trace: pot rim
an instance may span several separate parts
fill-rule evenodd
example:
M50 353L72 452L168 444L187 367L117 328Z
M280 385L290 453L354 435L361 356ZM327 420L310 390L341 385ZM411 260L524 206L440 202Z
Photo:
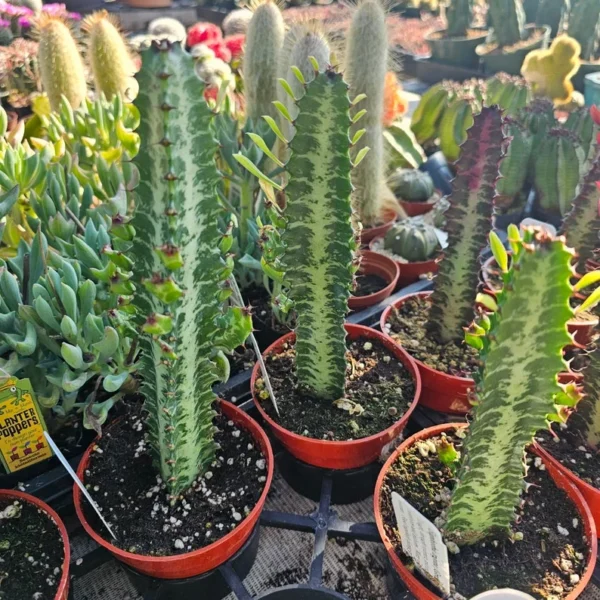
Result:
M56 526L60 535L64 550L64 557L62 563L62 572L60 581L55 596L55 600L60 600L65 597L68 589L70 578L69 574L70 564L70 546L69 539L66 527L61 519L55 511L46 503L34 496L30 494L16 490L8 489L0 489L0 498L5 497L12 497L34 505L42 510L49 516Z
M365 337L391 342L395 345L398 352L406 361L400 360L413 377L415 388L411 404L400 419L385 429L369 436L353 440L338 441L334 440L325 440L304 436L290 431L272 419L264 409L254 393L255 384L260 370L260 365L256 363L252 371L250 385L254 403L263 419L274 429L288 438L305 443L316 442L320 444L326 444L328 448L344 448L357 447L363 444L378 440L381 436L407 422L418 403L420 397L422 386L421 378L414 360L407 351L398 344L378 331L362 325L347 323L345 325L346 331L353 330ZM295 332L293 331L277 340L261 353L263 358L279 349L278 346L295 338Z
M351 295L348 302L352 304L352 300L362 300L361 304L366 303L383 294L383 299L389 296L394 289L400 276L400 268L399 263L395 261L391 258L382 254L368 250L360 250L361 261L361 265L367 265L370 261L371 264L380 260L387 263L395 273L391 279L387 278L387 285L379 291L363 296L357 296Z
M193 551L180 554L160 557L147 555L130 553L115 546L99 535L91 526L85 517L81 504L81 492L77 485L73 486L75 507L77 516L83 527L93 540L120 559L143 560L150 564L165 564L176 562L210 553L220 546L226 546L234 537L239 528L250 521L258 519L262 511L271 486L274 473L274 455L268 437L262 427L243 410L231 403L219 398L218 400L219 406L224 405L239 416L255 424L260 436L255 436L252 431L248 431L255 441L261 442L267 462L267 476L262 493L250 513L231 531L226 535L208 545ZM99 437L90 444L82 458L77 471L78 478L83 482L83 475L88 464L90 455Z
M441 39L433 39L430 37L436 34L441 34L445 33L448 29L436 29L429 32L425 34L424 39L426 42L437 41L448 41L453 42L474 41L480 38L486 38L488 35L490 30L488 29L477 27L470 27L467 29L481 31L483 35L472 38L464 37L444 37L440 40Z
M388 256L395 262L397 262L401 269L403 264L408 265L418 265L439 264L443 258L443 250L440 249L438 253L432 258L425 261L416 261L403 263L392 258ZM372 245L380 240L384 239L383 236L375 236L369 243L369 250L377 254L386 255L376 251L372 247Z
M525 29L532 32L532 34L538 31L543 33L541 41L543 42L544 37L551 35L551 27L547 25L538 25L531 23L533 24L526 24ZM532 42L528 45L508 53L503 50L501 53L493 56L510 56L517 53L517 52L530 51L532 46L534 46L537 42ZM475 51L477 55L484 58L492 54L490 52L485 52L483 47L488 44L482 44L476 47ZM501 47L499 46L493 50L499 49Z

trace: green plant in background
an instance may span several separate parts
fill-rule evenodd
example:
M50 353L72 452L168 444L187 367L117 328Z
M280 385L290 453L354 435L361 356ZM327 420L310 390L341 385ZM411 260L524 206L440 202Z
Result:
M344 321L348 308L348 300L357 267L354 262L355 243L351 219L351 177L352 163L349 152L356 139L363 134L359 131L349 138L351 102L348 98L348 87L341 75L331 68L322 73L315 59L313 80L306 84L304 94L296 99L298 115L294 123L296 134L289 143L290 157L284 169L287 176L285 222L281 222L280 254L269 268L280 273L297 315L296 340L296 367L299 384L313 396L331 401L342 397L345 385L346 351ZM367 151L363 148L356 156L354 164L359 163ZM258 173L255 167L239 157L245 166ZM298 69L296 74L301 84L306 83L302 74ZM280 233L274 231L276 242ZM289 142L282 135L284 145Z
M534 173L534 184L538 197L539 205L547 214L564 215L569 211L579 183L582 169L586 158L578 136L570 130L563 127L555 127L550 130L544 141L536 150Z
M592 62L598 57L598 50L600 46L600 4L595 0L579 0L574 5L570 13L568 30L569 36L578 41L581 47L581 60Z
M473 21L473 0L451 0L446 9L447 28L446 33L446 37L466 37Z
M87 35L87 51L89 60L94 77L96 93L103 94L109 101L116 95L120 95L131 100L135 97L134 67L124 39L118 28L118 22L105 9L94 13L85 18L82 24L82 29Z
M583 169L584 173L588 171L595 159L597 154L597 141L600 130L599 125L594 122L589 107L581 107L570 112L568 117L564 124L564 126L574 132L578 137L586 159L586 163Z
M509 47L514 45L525 39L526 35L525 24L525 13L522 5L521 0L489 0L488 5L488 9L492 24L494 36L500 47Z
M439 240L434 227L420 220L414 219L406 219L395 224L386 234L384 238L383 249L410 262L423 262L432 259L440 250Z
M537 26L547 25L551 27L551 37L554 37L564 30L566 20L568 19L571 6L570 0L540 0L536 16L535 22Z
M276 117L277 113L273 103L277 98L277 82L279 62L285 33L285 27L282 14L276 3L272 0L265 0L255 7L253 15L248 27L243 63L243 68L247 118L254 121L265 115Z
M38 61L43 88L48 96L51 107L55 111L59 110L63 95L73 109L77 109L82 103L86 97L87 87L83 62L75 41L68 26L62 18L52 16L47 13L41 13L36 22L36 28L39 39L39 48Z
M380 0L361 0L354 13L347 37L345 75L349 83L351 97L366 95L366 99L360 105L353 109L352 115L364 113L363 122L352 124L351 136L364 127L365 133L356 142L357 149L370 148L368 153L353 173L353 182L354 186L353 201L363 227L371 227L381 222L383 185L385 178L385 171L383 129L384 88L388 62L388 44L385 12Z
M517 228L511 224L508 233L512 254L512 265L508 267L508 255L498 238L493 233L490 242L497 262L503 272L504 286L495 298L479 299L494 312L484 314L467 332L465 341L480 351L480 367L475 376L477 386L473 417L462 447L462 458L445 525L445 535L459 544L471 544L493 535L509 533L524 485L526 448L537 431L548 428L550 420L564 421L568 409L578 404L579 394L575 384L558 384L558 373L570 370L563 357L563 348L573 342L567 331L567 322L574 316L569 301L574 290L571 284L573 251L566 247L563 238L552 238L541 230L529 229L520 236Z
M435 191L434 183L429 174L423 171L416 169L396 169L388 178L388 185L397 198L410 202L425 202L431 198Z
M577 263L576 268L579 274L584 275L587 271L586 262L594 257L595 250L600 247L600 189L597 183L600 179L600 153L597 152L595 161L583 180L578 192L572 203L569 211L564 218L561 226L560 233L565 236L568 244L577 251Z
M481 250L485 245L491 222L496 183L500 161L503 155L504 139L501 112L493 108L485 108L476 117L464 143L459 161L455 164L457 175L453 182L453 189L450 199L451 205L445 214L447 222L448 246L444 251L444 258L440 264L435 287L432 294L427 329L441 345L462 340L463 330L472 320L478 281L478 261Z
M388 172L392 171L398 168L405 168L418 169L426 160L426 156L424 150L418 142L408 123L403 120L394 122L385 129L383 133L385 154L387 158L387 168Z
M530 86L523 77L512 76L505 73L499 73L486 80L485 87L485 104L490 107L494 106L498 106L503 110L506 117L515 117L532 99L532 91Z
M216 164L218 145L215 136L212 111L204 99L204 85L195 73L193 58L176 43L172 45L163 40L142 53L142 69L138 74L140 93L135 101L141 116L139 131L142 144L135 160L140 175L134 223L137 234L133 249L136 279L141 285L134 302L145 319L140 372L144 375L142 390L148 415L149 441L160 474L173 500L214 460L213 383L228 378L229 366L225 354L244 342L251 330L251 317L244 309L227 307L226 302L231 293L227 281L233 270L233 258L221 258L232 244L231 234L219 230L219 218L222 212L217 191L220 177Z

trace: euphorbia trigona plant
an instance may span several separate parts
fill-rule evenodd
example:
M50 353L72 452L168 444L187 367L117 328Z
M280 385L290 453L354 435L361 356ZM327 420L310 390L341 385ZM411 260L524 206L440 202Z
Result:
M229 307L226 302L232 291L226 283L233 270L233 258L222 259L232 242L230 231L219 231L219 217L222 211L217 194L219 175L215 161L218 148L213 127L213 113L203 98L204 85L195 73L193 59L179 45L162 41L144 52L139 76L140 92L136 102L141 118L139 131L142 144L136 161L140 174L139 192L134 220L137 236L134 248L136 274L142 282L136 300L139 310L147 318L142 330L147 334L142 345L142 387L148 419L149 442L158 468L173 500L214 460L213 383L227 378L229 370L225 354L243 342L251 331L251 318L244 309Z
M536 432L549 426L549 421L564 421L570 407L577 405L580 395L575 384L559 384L557 375L570 369L562 354L564 347L573 343L566 326L575 313L568 303L574 289L570 282L574 272L571 265L575 253L567 247L563 237L553 238L541 230L528 228L521 237L517 228L512 224L507 232L512 252L512 265L508 267L508 254L495 234L491 234L490 241L497 262L503 272L504 287L494 298L483 296L478 299L492 311L484 314L467 330L466 341L480 351L480 367L476 375L476 388L472 421L462 448L462 458L445 525L446 535L460 544L471 544L496 533L509 531L514 519L526 472L524 453ZM590 274L578 284L580 288L593 282L596 276ZM588 308L598 299L595 291L582 308Z

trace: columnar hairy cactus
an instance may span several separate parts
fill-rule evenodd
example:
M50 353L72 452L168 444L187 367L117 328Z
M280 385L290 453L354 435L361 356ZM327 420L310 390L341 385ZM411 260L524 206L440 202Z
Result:
M569 14L571 4L570 0L541 0L537 12L535 22L537 26L547 25L551 27L551 37L553 38L564 29L565 22Z
M570 210L580 179L580 172L585 160L585 156L578 137L571 131L563 127L555 127L549 131L547 136L537 149L535 159L534 184L539 197L539 203L543 210L555 215L564 215Z
M361 223L368 227L375 225L381 219L381 200L385 166L384 157L383 129L384 91L388 57L388 44L385 13L380 0L362 0L354 13L347 40L345 74L349 83L351 96L356 97L362 94L366 94L366 99L360 106L360 110L367 110L366 114L361 125L353 124L351 131L351 136L364 127L365 133L357 143L357 149L371 148L365 158L355 170L353 175L354 193L354 201Z
M227 14L223 21L222 26L225 36L228 36L240 34L246 34L250 22L252 18L252 12L245 8L233 10Z
M587 61L593 61L597 56L598 50L600 43L600 4L595 0L578 0L571 10L568 30L569 36L577 40L581 47L581 59Z
M509 47L514 45L524 39L525 33L525 15L521 0L489 0L488 7L494 33L496 40L501 47Z
M36 28L39 39L39 47L38 60L42 85L49 98L51 108L55 111L59 110L62 96L65 96L71 107L76 110L85 99L87 91L84 66L75 41L67 24L62 18L53 16L43 12L36 21Z
M248 27L243 65L246 105L246 113L249 119L258 119L264 115L275 117L277 114L272 102L277 99L278 92L277 83L279 60L285 33L284 21L280 10L274 0L264 0L254 9L254 13Z
M447 37L466 37L473 19L473 0L452 0L449 4L446 10L447 24L448 22L446 33Z
M578 255L577 270L582 276L586 271L586 262L594 257L595 250L600 247L600 189L597 183L600 179L600 151L591 168L584 179L577 195L573 201L570 210L564 219L561 228L561 234L565 236L569 245L574 248Z
M148 414L149 440L157 466L174 500L178 493L187 488L214 457L213 404L216 397L211 388L215 381L226 378L229 369L223 351L229 351L244 341L251 329L251 317L240 309L225 309L224 302L231 292L225 284L233 269L232 260L223 261L220 246L226 251L231 245L231 236L220 233L218 223L221 210L217 194L219 175L215 160L218 145L214 137L212 112L203 98L204 86L195 73L193 59L178 45L164 41L143 52L141 70L138 75L141 90L136 102L141 118L139 131L142 142L136 161L140 174L139 192L134 222L137 234L133 252L137 259L135 267L142 288L135 298L136 305L145 317L142 365L143 387Z
M574 406L580 397L574 384L562 385L558 383L557 374L569 369L562 355L563 348L573 342L567 331L567 323L574 315L568 302L573 292L571 284L573 251L566 247L563 238L552 238L540 230L526 230L521 240L517 227L510 226L509 237L513 255L511 268L507 268L508 256L497 236L491 240L496 258L503 271L504 288L496 296L497 311L481 318L466 334L466 342L480 350L480 369L475 375L477 390L473 415L463 447L463 455L448 513L446 535L460 544L471 544L491 535L509 531L524 484L526 469L524 461L525 449L537 431L549 427L548 419L564 420L567 407ZM489 298L487 304L492 306L494 301Z
M168 17L162 17L152 20L148 26L148 35L152 36L153 38L160 39L164 37L171 38L175 41L185 42L187 35L186 28L181 22L176 19Z
M384 240L384 249L410 262L423 262L432 258L440 249L439 241L435 231L434 227L424 222L410 219L406 219L394 225L386 234Z
M478 260L481 249L485 244L491 225L495 188L504 142L501 113L495 108L484 108L474 120L474 124L468 132L466 141L463 145L460 159L455 166L457 175L453 182L453 189L450 199L451 205L445 214L447 222L448 244L436 278L436 285L431 297L431 305L427 327L439 343L462 340L463 330L472 320L478 281Z
M97 93L102 93L110 100L113 96L118 94L131 99L132 78L134 74L133 64L124 39L118 28L118 21L105 10L100 10L85 18L82 26L88 37L88 53L90 60Z

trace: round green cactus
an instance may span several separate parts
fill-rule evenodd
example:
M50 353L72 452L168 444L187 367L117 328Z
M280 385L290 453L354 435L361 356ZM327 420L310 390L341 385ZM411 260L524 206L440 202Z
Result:
M392 173L388 179L388 185L397 198L409 202L425 202L430 199L435 190L433 181L428 173L415 169L398 169Z
M409 262L422 262L431 259L440 248L439 241L434 227L420 220L404 220L395 225L385 236L384 241L384 249L394 254L403 258Z

